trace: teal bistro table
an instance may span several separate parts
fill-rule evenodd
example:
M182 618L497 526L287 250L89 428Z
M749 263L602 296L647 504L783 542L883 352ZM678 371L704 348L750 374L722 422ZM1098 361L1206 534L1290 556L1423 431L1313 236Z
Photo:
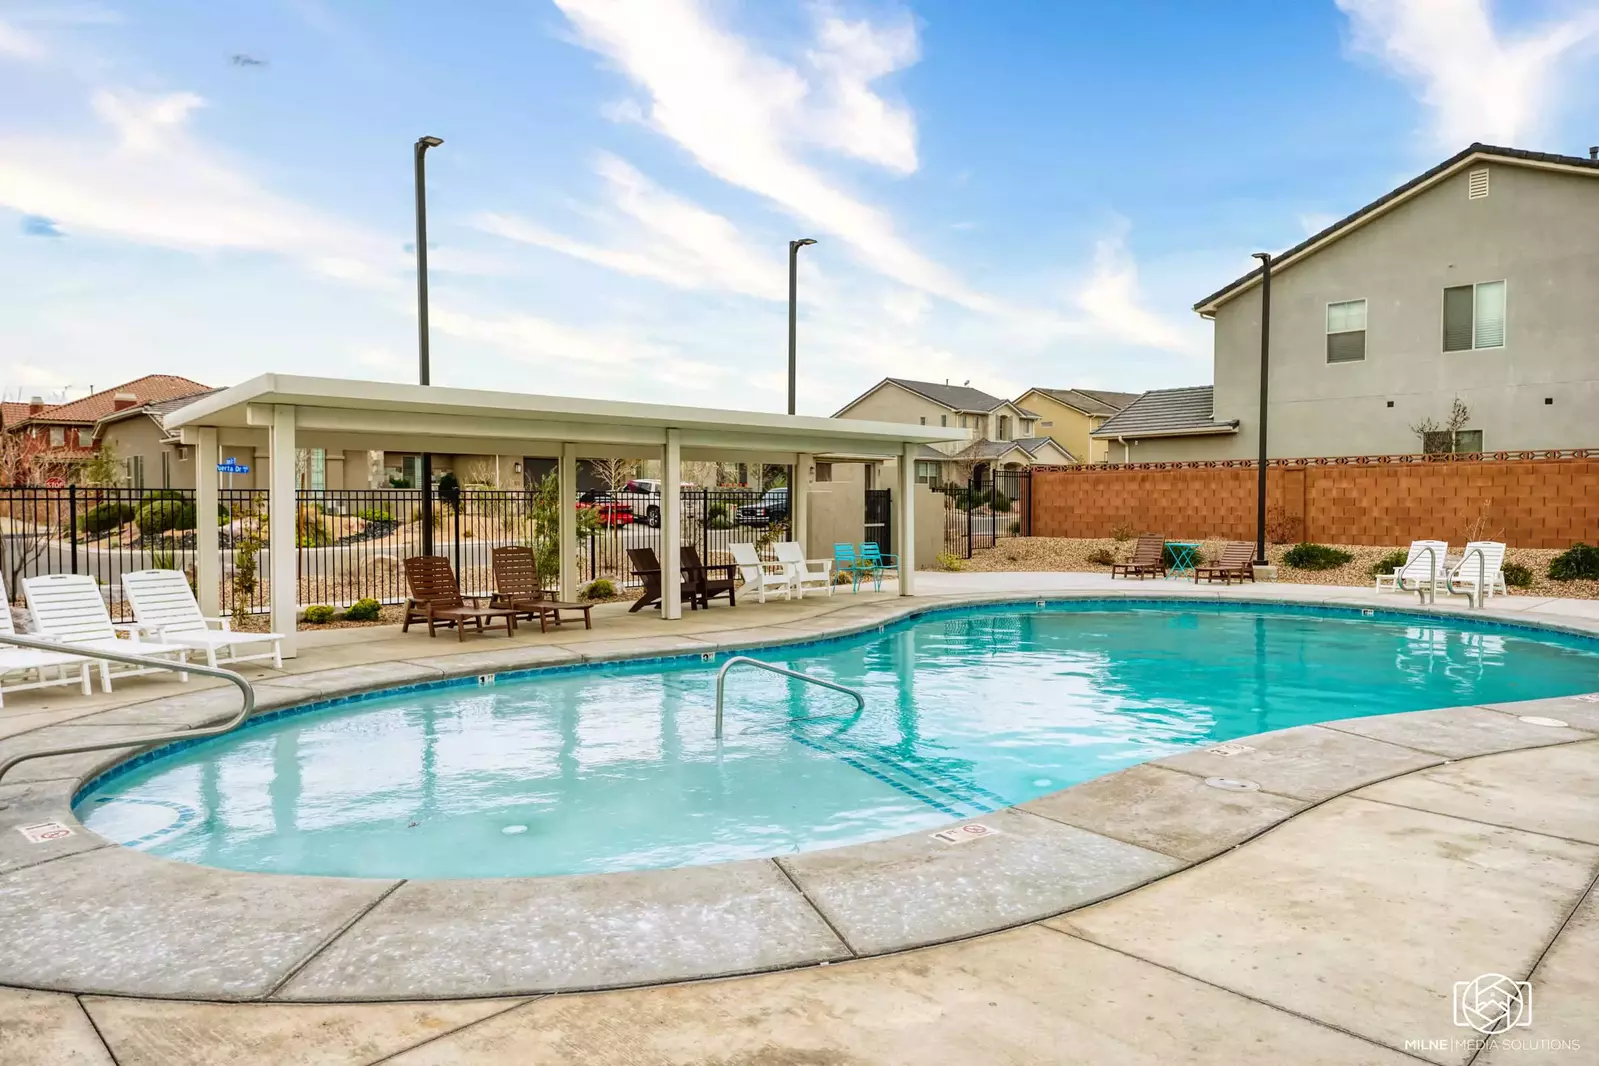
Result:
M1171 554L1172 564L1167 573L1167 578L1193 577L1195 570L1196 555L1203 542L1181 542L1167 541L1164 546Z

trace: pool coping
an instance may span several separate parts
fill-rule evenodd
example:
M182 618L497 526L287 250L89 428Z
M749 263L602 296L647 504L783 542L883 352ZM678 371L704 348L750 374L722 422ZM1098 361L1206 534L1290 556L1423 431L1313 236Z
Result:
M128 748L30 763L36 775L0 786L0 938L24 949L0 960L0 984L65 992L226 1001L328 1002L450 999L596 990L745 974L879 955L952 941L1055 917L1204 862L1327 800L1387 778L1462 758L1599 738L1599 702L1561 698L1409 712L1300 726L1157 758L1009 808L878 841L781 857L672 869L549 877L408 881L245 873L167 860L102 840L75 820L70 802L104 773L157 749ZM1210 593L1139 586L1124 589L969 594L856 604L812 620L702 638L660 637L589 649L527 645L344 667L264 681L261 717L327 705L334 698L501 673L801 645L866 633L909 618L969 606L1107 600L1322 607L1504 625L1543 632L1599 637L1599 619L1531 620L1523 612L1377 605L1343 598ZM226 718L232 711L230 691L208 690L128 705L77 719L71 729L147 733L156 721L198 726ZM73 835L30 845L14 830L39 821L61 821ZM1259 788L1235 793L1206 785L1215 776L1254 782ZM1526 723L1522 715L1562 719L1565 727ZM934 838L952 828L956 844ZM961 833L975 823L994 832Z

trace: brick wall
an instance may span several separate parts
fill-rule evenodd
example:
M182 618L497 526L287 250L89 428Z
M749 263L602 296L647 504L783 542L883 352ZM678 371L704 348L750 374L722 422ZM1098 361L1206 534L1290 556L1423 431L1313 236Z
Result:
M1273 464L1268 468L1268 533L1275 541L1305 540L1337 544L1398 545L1429 537L1462 544L1473 535L1527 548L1565 548L1579 541L1599 542L1599 456L1580 451L1575 457L1424 460L1419 457L1372 457ZM1033 471L1033 531L1036 536L1107 537L1118 525L1175 539L1221 538L1251 540L1255 537L1257 472L1253 463L1150 464L1037 468Z

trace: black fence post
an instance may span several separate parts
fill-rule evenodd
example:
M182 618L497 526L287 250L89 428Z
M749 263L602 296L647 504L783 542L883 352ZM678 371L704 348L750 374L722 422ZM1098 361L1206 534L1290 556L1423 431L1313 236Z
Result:
M462 562L461 511L463 500L462 494L456 494L453 503L454 567L458 580L460 579Z
M68 528L71 553L71 574L76 575L79 571L78 537L77 532L77 486L73 484L68 488L69 520Z
M975 496L974 480L975 474L968 479L966 503L967 522L965 552L965 558L970 559L972 555L972 544L973 528L972 513Z

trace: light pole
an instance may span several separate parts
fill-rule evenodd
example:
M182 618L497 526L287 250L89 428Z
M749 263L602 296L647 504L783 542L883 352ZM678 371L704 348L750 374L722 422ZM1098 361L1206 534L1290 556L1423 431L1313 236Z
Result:
M425 135L417 140L414 147L415 203L418 321L419 385L430 385L429 327L425 171L425 153L430 148L442 145L442 139ZM420 455L422 554L431 555L433 548L433 530L431 469L431 454L425 451Z
M813 239L805 238L789 241L789 298L788 321L788 382L787 413L791 415L796 414L797 346L797 259L800 248L818 243Z
M1257 492L1257 524L1256 565L1267 566L1266 547L1267 475L1268 451L1267 439L1269 380L1270 287L1272 272L1272 255L1266 251L1252 254L1262 263L1259 407L1258 429L1259 441L1259 458Z

